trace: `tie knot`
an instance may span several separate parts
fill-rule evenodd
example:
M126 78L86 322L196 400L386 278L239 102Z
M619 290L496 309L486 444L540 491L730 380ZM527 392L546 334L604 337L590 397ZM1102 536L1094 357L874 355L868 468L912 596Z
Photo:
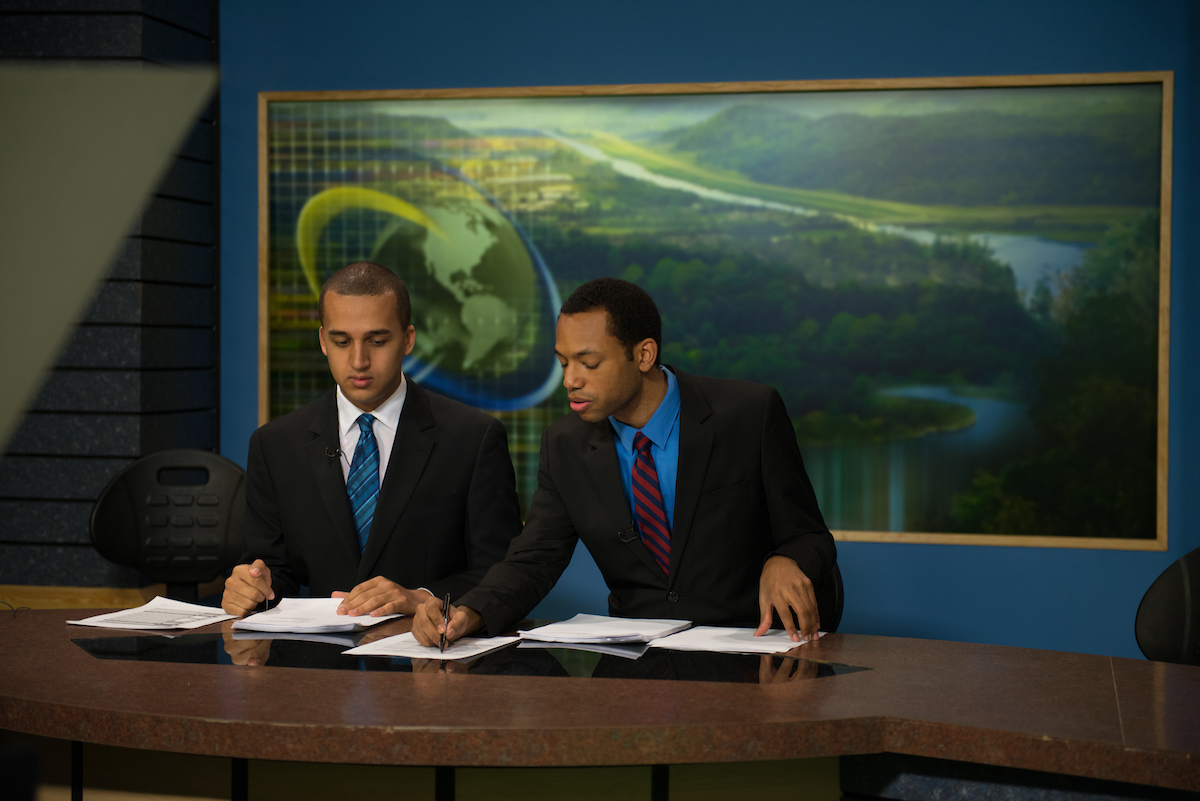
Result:
M633 445L635 452L647 453L649 450L654 443L645 435L640 431L635 434Z
M361 433L366 434L374 432L372 426L375 418L371 414L365 413L357 417L357 423L360 429Z

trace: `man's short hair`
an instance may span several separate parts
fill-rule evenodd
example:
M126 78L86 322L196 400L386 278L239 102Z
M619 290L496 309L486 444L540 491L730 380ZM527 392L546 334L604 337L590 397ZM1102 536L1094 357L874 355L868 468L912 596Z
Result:
M590 280L579 287L567 298L561 309L561 314L576 314L603 308L608 314L607 331L626 347L628 357L633 360L633 347L647 338L653 339L658 347L655 365L660 363L662 326L660 314L653 300L647 292L635 284L621 279L608 277Z
M398 317L402 332L408 328L411 318L411 303L406 285L400 277L386 268L372 262L362 261L349 264L332 274L322 286L318 300L318 311L323 326L324 319L324 300L327 293L331 292L345 296L377 296L393 293L396 299Z

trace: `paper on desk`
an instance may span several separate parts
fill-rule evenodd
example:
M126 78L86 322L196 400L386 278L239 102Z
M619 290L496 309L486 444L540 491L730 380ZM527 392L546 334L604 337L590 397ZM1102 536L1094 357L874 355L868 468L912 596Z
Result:
M68 620L70 624L116 629L151 630L192 629L235 617L218 608L197 605L157 596L148 603L136 608L101 614L80 620Z
M357 616L339 615L336 611L342 602L341 598L285 598L274 608L247 617L234 623L232 629L246 631L307 633L328 633L360 630L401 616L396 614L373 617L368 615Z
M723 653L775 654L785 652L803 643L793 642L784 630L771 630L759 638L754 636L755 629L724 627L699 626L650 642L651 647L688 651L705 651ZM819 632L817 636L822 636L825 632Z
M417 642L413 634L409 632L375 641L343 652L343 655L370 656L407 657L450 661L468 659L502 648L520 639L514 636L485 638L474 638L466 637L449 644L443 653L437 646L424 646Z
M578 614L569 620L550 624L534 629L517 632L523 640L563 643L631 643L646 642L678 632L692 625L688 620L624 618L582 614Z

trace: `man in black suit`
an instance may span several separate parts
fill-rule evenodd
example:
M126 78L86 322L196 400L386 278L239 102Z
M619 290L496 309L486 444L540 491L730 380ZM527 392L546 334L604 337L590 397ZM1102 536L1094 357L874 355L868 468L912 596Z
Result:
M461 597L446 628L438 604L425 602L416 615L413 632L422 643L433 644L484 629L491 636L507 630L548 593L569 561L578 539L583 539L610 588L609 611L615 616L688 619L700 624L754 626L764 634L776 613L793 640L812 637L835 609L835 544L819 512L787 412L776 390L762 385L693 376L659 366L661 320L651 298L635 284L607 277L583 284L563 305L556 332L556 350L573 412L547 428L542 440L538 485L524 531L514 540L504 561L494 565L477 588Z
M247 466L244 564L234 567L221 602L226 612L242 615L277 595L295 595L306 585L311 596L345 596L339 611L352 615L412 614L424 598L463 595L498 561L522 526L504 426L493 417L424 389L403 377L402 362L416 344L407 289L397 275L375 264L362 261L339 270L325 284L319 297L320 343L338 387L309 404L258 429L251 437Z

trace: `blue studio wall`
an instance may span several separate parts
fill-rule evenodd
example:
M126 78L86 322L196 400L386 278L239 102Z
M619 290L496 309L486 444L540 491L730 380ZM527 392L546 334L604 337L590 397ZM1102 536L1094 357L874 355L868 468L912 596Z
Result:
M1200 191L1200 71L1196 44L1200 37L1200 4L1187 0L1017 0L987 4L940 0L821 3L723 2L491 3L325 2L289 0L221 0L222 125L221 276L221 452L244 465L248 437L256 425L256 92L287 90L332 90L993 75L1170 70L1175 72L1174 181L1172 226L1169 549L1166 553L850 543L838 546L847 599L841 631L970 641L1140 657L1133 635L1134 612L1145 589L1173 560L1200 545L1200 503L1191 489L1200 484L1200 376L1191 367L1200 355L1200 271L1200 234L1194 225ZM594 566L579 558L538 612L543 617L604 609L605 589Z

